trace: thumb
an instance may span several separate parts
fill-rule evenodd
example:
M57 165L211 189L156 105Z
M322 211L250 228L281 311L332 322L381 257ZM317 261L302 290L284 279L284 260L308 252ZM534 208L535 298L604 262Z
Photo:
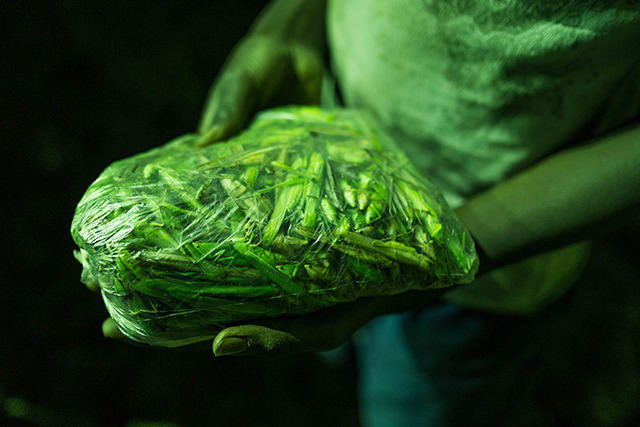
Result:
M215 356L236 355L251 355L269 358L280 357L299 352L301 345L299 340L290 333L257 325L242 325L228 328L220 332L213 341L213 351Z
M255 84L250 75L241 71L235 72L228 71L223 73L217 81L213 84L207 97L206 103L198 125L198 132L201 136L196 142L196 146L204 146L228 138L243 128L256 105L256 93Z
M299 102L305 104L319 104L321 99L321 94L324 71L324 66L321 57L315 52L304 46L295 46L292 50L291 54L293 66L300 86L300 92L296 97Z

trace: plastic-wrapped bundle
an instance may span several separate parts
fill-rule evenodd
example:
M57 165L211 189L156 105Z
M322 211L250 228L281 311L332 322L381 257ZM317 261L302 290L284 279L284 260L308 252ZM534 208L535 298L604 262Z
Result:
M226 142L194 149L195 135L185 135L162 146L111 164L89 188L77 207L70 231L80 250L74 253L83 266L82 282L98 282L109 313L127 336L138 341L172 348L210 338L227 325L259 318L306 313L362 297L449 286L472 281L478 264L472 240L434 186L418 174L403 153L376 131L374 123L362 113L348 110L325 110L309 107L289 107L263 111L246 131Z

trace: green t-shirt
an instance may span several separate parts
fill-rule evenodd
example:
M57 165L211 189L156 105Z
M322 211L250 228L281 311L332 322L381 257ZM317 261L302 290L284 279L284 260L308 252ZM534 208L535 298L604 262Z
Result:
M410 156L425 175L441 187L446 198L453 207L461 205L469 197L508 178L575 140L611 130L638 116L640 112L640 1L535 0L329 0L327 20L332 67L347 106L368 109ZM473 307L503 312L534 313L562 295L576 279L588 255L587 245L576 245L498 270L448 294L448 298Z

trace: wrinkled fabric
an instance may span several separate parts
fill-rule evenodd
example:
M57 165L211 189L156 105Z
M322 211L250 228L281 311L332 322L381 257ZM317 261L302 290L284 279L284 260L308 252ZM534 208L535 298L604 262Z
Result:
M346 105L371 111L429 179L441 187L449 203L455 208L471 196L504 180L572 142L612 130L638 116L640 109L640 6L637 1L469 0L400 0L391 2L375 0L330 1L328 12L328 35L333 69ZM535 314L564 294L578 276L588 255L587 245L581 244L498 270L463 288L450 293L447 298L470 307L506 313Z

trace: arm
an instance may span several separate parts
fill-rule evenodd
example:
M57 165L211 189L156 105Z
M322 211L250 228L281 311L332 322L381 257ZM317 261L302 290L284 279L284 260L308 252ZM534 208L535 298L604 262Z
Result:
M198 127L198 132L202 135L198 144L202 146L228 138L243 128L255 112L266 108L288 104L319 104L326 48L325 33L325 12L326 0L274 0L260 14L247 35L236 45L210 89Z
M467 226L486 257L480 268L481 272L572 243L594 237L598 234L619 227L640 211L640 125L588 144L566 150L553 155L501 184L474 197L455 212Z

